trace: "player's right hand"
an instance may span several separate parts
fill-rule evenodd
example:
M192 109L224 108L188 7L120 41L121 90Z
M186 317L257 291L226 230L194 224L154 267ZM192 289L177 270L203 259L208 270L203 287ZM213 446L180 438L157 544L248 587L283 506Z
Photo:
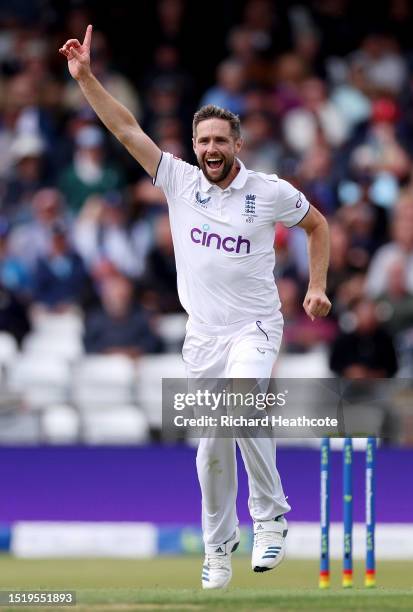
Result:
M92 33L92 25L88 25L82 45L77 39L69 39L58 51L67 58L69 71L72 77L77 80L90 73L90 52Z

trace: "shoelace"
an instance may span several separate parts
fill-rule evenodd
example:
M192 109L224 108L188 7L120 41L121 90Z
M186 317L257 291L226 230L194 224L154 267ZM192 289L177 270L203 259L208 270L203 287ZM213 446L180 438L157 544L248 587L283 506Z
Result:
M265 531L263 532L259 532L254 534L255 540L256 545L263 546L269 545L267 546L273 545L276 543L282 543L283 540L282 535L277 532L271 532Z
M207 555L206 558L206 566L207 564L210 569L221 569L229 571L228 570L228 555L220 555L222 556L214 555Z

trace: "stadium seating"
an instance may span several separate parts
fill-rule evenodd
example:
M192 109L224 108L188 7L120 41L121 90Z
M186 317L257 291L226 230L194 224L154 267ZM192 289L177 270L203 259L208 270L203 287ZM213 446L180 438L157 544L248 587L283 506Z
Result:
M165 348L168 353L179 353L182 347L186 331L186 325L188 318L185 313L177 313L175 314L167 314L160 316L157 322L158 324L158 331L165 344Z
M148 441L149 437L149 429L146 417L136 406L117 406L113 408L107 408L104 410L89 410L81 412L81 421L82 441L87 444L140 444Z
M39 359L35 354L33 357L29 354L23 354L16 357L14 361L9 364L7 372L7 381L10 389L21 393L27 406L31 408L40 409L53 404L63 403L67 402L69 398L70 380L70 368L68 364L65 360L54 357Z
M2 368L8 365L14 359L18 349L17 343L14 337L10 334L6 332L0 332L0 367Z
M134 362L126 356L118 355L95 355L84 357L76 363L73 374L72 385L72 402L81 410L115 407L121 405L130 405L134 403L135 371Z
M72 406L63 404L61 405L52 405L42 411L41 420L41 433L43 442L54 444L73 444L79 441L80 425L79 416Z
M151 427L156 429L160 429L162 424L162 378L167 379L174 379L185 378L185 368L181 356L176 354L168 354L164 355L147 355L139 360L137 368L137 400L139 405L145 414Z
M81 356L83 352L83 348L81 338L78 334L63 332L60 330L52 331L54 330L45 329L33 332L26 337L23 342L23 351L30 356L41 358L46 357L46 358L55 356L73 362Z

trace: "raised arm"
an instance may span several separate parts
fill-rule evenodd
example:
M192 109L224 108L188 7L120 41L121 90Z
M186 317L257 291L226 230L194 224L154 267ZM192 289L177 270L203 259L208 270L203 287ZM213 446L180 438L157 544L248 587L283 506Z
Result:
M329 230L327 222L323 215L315 208L311 206L309 211L302 221L298 225L306 231L308 240L309 264L309 286L304 301L303 306L308 316L313 320L317 317L322 317L327 316L331 308L331 304L325 293L326 289L326 281L329 259Z
M92 34L92 26L88 25L82 45L77 39L69 39L58 51L67 58L70 75L76 80L89 103L104 124L127 149L151 177L155 176L162 152L142 129L129 110L112 97L92 73L90 65L90 50Z

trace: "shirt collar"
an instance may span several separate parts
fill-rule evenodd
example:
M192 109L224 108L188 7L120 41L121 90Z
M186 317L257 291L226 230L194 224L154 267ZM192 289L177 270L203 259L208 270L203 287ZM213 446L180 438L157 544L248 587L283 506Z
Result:
M235 189L241 189L244 187L248 177L248 172L244 165L240 159L236 158L237 161L240 167L240 169L238 173L228 187ZM215 185L209 182L201 169L201 188L203 192L207 192Z

